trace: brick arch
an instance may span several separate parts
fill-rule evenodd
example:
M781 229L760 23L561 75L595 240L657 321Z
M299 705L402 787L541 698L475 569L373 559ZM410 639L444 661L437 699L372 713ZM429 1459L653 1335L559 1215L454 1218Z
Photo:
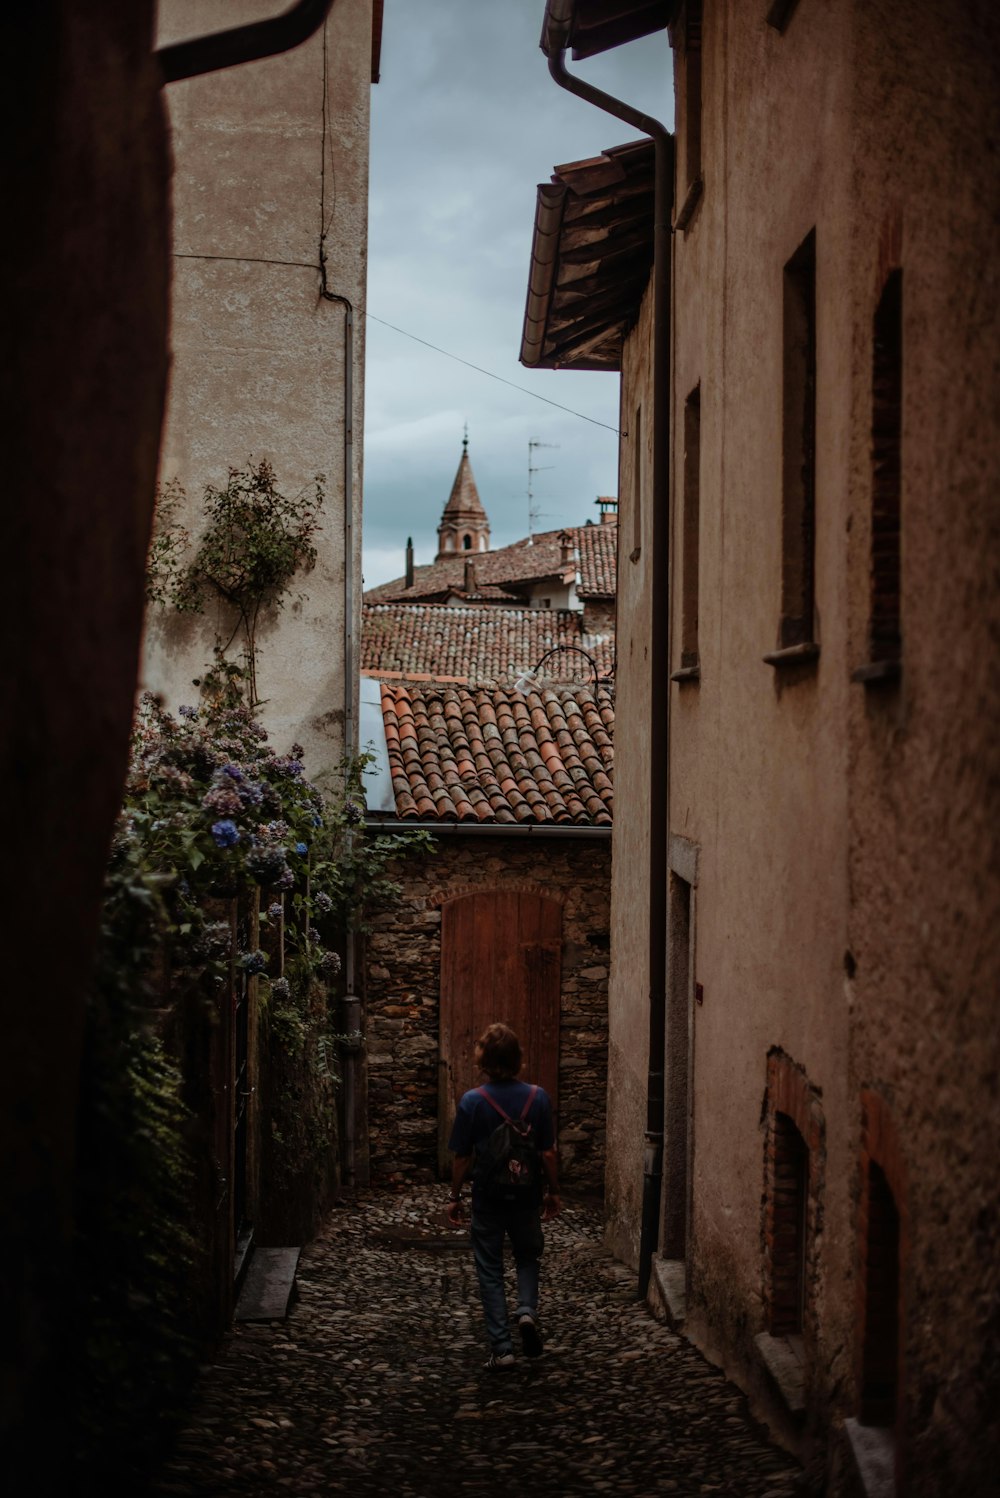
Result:
M765 1129L764 1188L762 1208L763 1296L768 1332L779 1337L800 1329L809 1344L815 1340L815 1284L818 1272L818 1241L822 1230L825 1174L825 1120L819 1092L810 1082L804 1069L780 1048L772 1048L767 1057L767 1080L762 1118Z
M536 894L562 906L566 904L566 893L562 890L553 888L538 881L502 877L487 884L470 884L439 889L433 892L428 898L428 905L432 908L439 908L446 904L471 895L510 892Z

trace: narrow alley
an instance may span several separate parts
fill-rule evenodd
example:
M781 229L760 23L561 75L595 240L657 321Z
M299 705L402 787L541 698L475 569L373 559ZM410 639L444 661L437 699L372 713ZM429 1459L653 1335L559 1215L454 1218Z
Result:
M468 1494L543 1492L553 1495L614 1492L634 1498L713 1493L735 1498L791 1498L798 1490L798 1467L751 1418L741 1392L636 1301L634 1275L602 1250L598 1210L572 1202L547 1230L541 1313L547 1352L537 1365L520 1360L511 1374L489 1373L468 1241L444 1226L441 1188L422 1188L403 1195L365 1193L354 1207L337 1210L300 1260L296 1294L286 1323L238 1324L202 1381L189 1422L152 1489L158 1498L256 1494L269 1492L428 1495L450 1490Z

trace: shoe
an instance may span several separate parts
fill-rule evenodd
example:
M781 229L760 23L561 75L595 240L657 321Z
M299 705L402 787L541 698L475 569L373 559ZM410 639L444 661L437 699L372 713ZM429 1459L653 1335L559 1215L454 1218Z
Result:
M527 1358L537 1359L542 1356L543 1351L542 1340L535 1319L529 1314L525 1313L519 1318L518 1325L524 1352Z
M484 1365L485 1368L492 1371L506 1371L515 1367L515 1358L513 1352L498 1354L494 1352L490 1354Z

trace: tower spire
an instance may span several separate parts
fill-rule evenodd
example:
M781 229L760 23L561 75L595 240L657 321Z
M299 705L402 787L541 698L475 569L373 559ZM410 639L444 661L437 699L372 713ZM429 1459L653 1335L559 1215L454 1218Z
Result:
M468 426L466 422L464 430L461 456L453 485L438 528L439 548L436 561L453 555L472 554L489 550L490 538L489 520L479 496L468 453Z

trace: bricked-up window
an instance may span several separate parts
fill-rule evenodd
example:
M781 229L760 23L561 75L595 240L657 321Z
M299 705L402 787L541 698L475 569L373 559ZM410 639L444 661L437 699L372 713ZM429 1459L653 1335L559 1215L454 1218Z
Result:
M816 401L816 269L815 234L813 230L785 266L783 284L782 531L782 565L779 649L809 644L814 636L815 467Z
M774 1338L802 1337L807 1359L815 1339L815 1312L811 1289L817 1272L816 1253L822 1226L825 1165L825 1129L821 1099L804 1072L786 1053L776 1048L769 1053L767 1067L765 1166L762 1231L764 1252L763 1291L767 1333Z
M902 272L898 268L889 275L874 317L873 336L871 570L870 661L899 663L902 649L900 615L902 353Z
M684 420L683 552L681 668L689 668L699 665L698 621L699 605L700 476L701 456L700 429L700 385L695 387L685 403Z
M809 1176L809 1149L791 1118L779 1112L774 1115L772 1133L774 1147L767 1212L767 1234L770 1262L769 1330L774 1337L802 1333L804 1323Z
M899 1216L893 1195L882 1169L871 1161L868 1171L864 1252L865 1312L860 1409L861 1423L885 1426L894 1426L896 1417L899 1343L899 1268L900 1234Z

